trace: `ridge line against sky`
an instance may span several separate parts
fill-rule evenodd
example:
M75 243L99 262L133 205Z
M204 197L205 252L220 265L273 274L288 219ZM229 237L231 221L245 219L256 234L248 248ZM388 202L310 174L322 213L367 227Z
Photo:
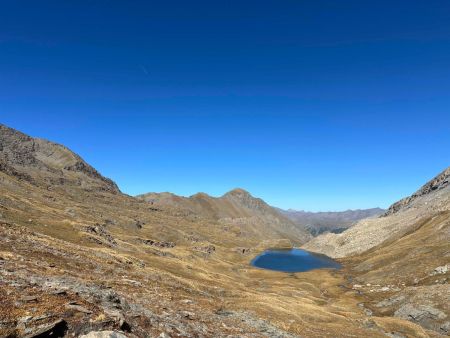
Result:
M46 0L17 2L3 1L0 22L0 121L23 132L63 144L79 154L103 174L115 180L124 192L133 195L154 191L170 191L183 196L203 192L216 196L238 186L276 207L320 211L385 207L413 192L449 165L450 153L450 1L380 1L369 3L355 0L333 1L275 1L253 2L205 1L154 3L139 0L125 5L118 1L63 2Z
M239 188L246 190L256 198L261 198L270 205L279 208L287 210L290 209L298 211L321 212L336 212L350 210L367 209L379 207L385 209L398 200L411 194L420 188L424 184L443 170L440 170L428 177L413 177L413 180L418 182L414 187L410 186L406 188L404 194L392 200L379 205L358 206L354 207L343 204L342 208L334 209L320 208L320 202L308 209L302 206L293 207L276 204L277 196L264 195L264 189L261 189L262 193L258 193L243 186L231 186L222 190L216 190L212 193L211 190L195 190L194 186L190 192L186 193L162 189L158 190L148 190L136 192L131 192L119 181L113 176L106 173L108 168L111 169L116 161L114 157L114 153L110 152L111 158L103 158L104 164L106 163L106 168L102 170L102 165L96 165L95 154L83 153L75 149L64 141L57 140L41 134L34 134L5 123L5 125L9 126L31 135L31 136L47 140L67 147L71 150L78 154L102 174L112 179L117 183L123 192L133 196L146 193L153 192L159 193L164 192L169 192L180 196L189 197L199 193L205 193L213 197L219 197L234 189ZM304 195L298 194L294 191L291 196L298 200L307 199L309 195ZM68 132L74 132L78 134L80 130L72 126L65 129L64 136ZM129 168L127 164L127 173L133 173L132 160ZM103 144L103 151L108 150L108 144ZM58 130L52 130L61 136L61 130L59 127ZM315 196L319 201L323 198L320 196ZM121 149L121 152L126 152L126 149ZM400 191L393 187L396 192ZM400 181L401 177L395 180ZM111 138L114 135L110 134ZM71 143L69 139L67 142ZM356 196L362 198L363 196Z

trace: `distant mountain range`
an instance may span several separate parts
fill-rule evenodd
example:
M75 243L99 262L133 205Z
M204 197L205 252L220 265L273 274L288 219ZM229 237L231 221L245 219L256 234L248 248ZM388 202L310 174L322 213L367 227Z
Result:
M373 208L369 209L348 210L339 212L315 212L301 211L290 209L286 210L278 209L280 213L284 215L294 222L299 225L305 226L312 235L315 236L325 232L340 233L347 229L362 219L380 216L386 210L379 208Z

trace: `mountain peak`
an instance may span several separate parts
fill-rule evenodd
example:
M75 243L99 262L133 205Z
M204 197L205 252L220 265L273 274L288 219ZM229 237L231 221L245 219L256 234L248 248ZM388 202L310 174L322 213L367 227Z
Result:
M206 193L202 192L197 192L199 193L195 193L195 194L190 196L190 198L196 199L200 199L211 198L211 196Z
M240 188L236 188L227 192L224 196L247 196L252 197L252 196L249 192L244 189Z

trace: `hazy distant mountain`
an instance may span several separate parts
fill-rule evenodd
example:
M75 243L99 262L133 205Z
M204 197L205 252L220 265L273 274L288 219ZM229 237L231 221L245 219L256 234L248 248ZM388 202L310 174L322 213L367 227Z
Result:
M348 210L340 212L312 212L293 210L294 209L285 210L279 209L280 212L297 224L305 226L308 228L312 235L316 236L324 232L340 233L347 229L360 220L366 218L379 216L385 212L385 209L377 208L368 209Z

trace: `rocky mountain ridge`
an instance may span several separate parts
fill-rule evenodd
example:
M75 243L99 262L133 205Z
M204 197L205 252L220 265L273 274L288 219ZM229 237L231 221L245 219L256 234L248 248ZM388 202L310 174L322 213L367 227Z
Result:
M264 229L269 229L273 232L290 239L297 243L305 242L310 239L310 235L303 226L299 226L295 224L261 199L253 197L248 191L240 188L236 188L226 193L220 197L212 197L205 193L198 193L189 197L184 197L169 193L150 193L137 196L137 198L142 199L157 207L166 208L174 208L184 210L186 214L196 215L202 217L213 219L224 224L232 224L239 227L244 231L249 228L252 228L254 233L259 232L257 228Z
M325 234L314 239L305 246L313 251L316 248L324 253L333 257L343 257L366 251L381 244L385 241L394 236L399 236L410 231L414 226L418 219L450 210L450 186L448 183L448 176L450 168L448 168L428 182L412 195L394 203L382 217L361 220L352 227L340 234Z
M396 213L409 207L416 199L434 192L438 190L446 188L450 185L450 167L443 171L424 185L412 195L404 198L391 205L383 216L388 216Z
M116 184L111 180L102 176L98 171L88 164L79 156L63 146L43 139L33 138L20 132L1 124L0 125L0 164L2 171L13 174L34 184L46 184L50 186L55 186L63 184L68 180L77 185L87 186L114 193L119 193L120 191Z

